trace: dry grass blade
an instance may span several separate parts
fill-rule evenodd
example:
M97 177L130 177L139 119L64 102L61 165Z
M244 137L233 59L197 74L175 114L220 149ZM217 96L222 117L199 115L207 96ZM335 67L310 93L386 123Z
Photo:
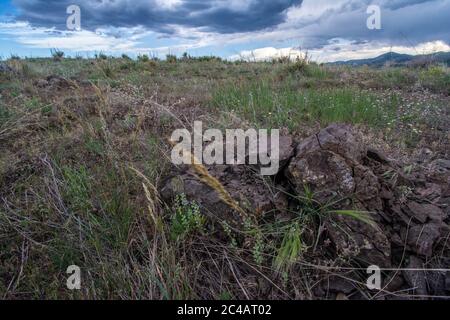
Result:
M134 172L141 178L145 181L142 184L147 201L147 207L151 218L153 222L157 229L160 229L161 225L160 221L157 216L158 205L161 205L161 201L159 198L157 189L149 180L145 175L138 170L133 167L129 168Z

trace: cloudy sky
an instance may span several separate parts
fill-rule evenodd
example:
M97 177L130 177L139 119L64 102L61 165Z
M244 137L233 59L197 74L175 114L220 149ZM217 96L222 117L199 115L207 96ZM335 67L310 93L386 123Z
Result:
M394 51L402 53L419 54L440 51L450 51L450 0L0 0L0 57L8 57L12 54L31 56L48 56L53 47L70 54L92 55L98 51L114 55L125 53L132 55L149 53L163 57L168 53L180 54L186 51L192 55L216 55L231 59L245 58L260 59L280 55L295 55L307 51L316 60L321 62L371 57L385 52ZM70 5L79 5L81 12L81 31L68 30L66 22L69 15L65 12ZM368 10L369 5L378 5L381 9L381 30L371 30L367 28Z

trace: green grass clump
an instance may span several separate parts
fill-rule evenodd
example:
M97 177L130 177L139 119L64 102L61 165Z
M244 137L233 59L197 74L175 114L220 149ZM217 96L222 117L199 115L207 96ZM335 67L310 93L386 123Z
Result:
M443 65L433 65L424 70L420 70L418 77L421 84L425 87L433 91L437 92L441 91L450 94L450 67Z
M83 166L78 167L80 168L75 168L67 166L62 167L62 172L65 183L65 197L67 202L71 204L71 207L75 212L86 213L90 210L91 207L90 196L92 189L91 181L86 168Z
M10 110L6 108L6 106L0 102L0 128L2 128L2 126L12 119L13 115Z
M274 260L274 265L275 269L279 272L283 270L289 269L298 259L301 255L307 248L304 244L301 237L302 235L302 229L299 223L294 223L288 227L286 232L283 237L281 245L277 252L276 258Z
M220 110L232 111L259 126L296 128L299 123L312 122L320 122L323 126L334 122L363 123L373 126L378 126L382 125L394 116L397 107L395 99L388 101L379 101L375 95L357 88L337 88L333 87L321 89L313 88L298 88L292 79L280 84L265 80L259 81L257 80L218 88L213 94L213 105Z
M54 61L60 61L64 58L65 54L63 51L57 49L53 49L51 50L51 54L52 56Z

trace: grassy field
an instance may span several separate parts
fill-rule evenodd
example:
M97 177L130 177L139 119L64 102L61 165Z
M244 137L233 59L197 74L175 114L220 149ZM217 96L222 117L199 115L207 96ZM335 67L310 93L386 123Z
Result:
M194 120L201 120L211 128L280 128L298 138L303 138L334 122L355 124L369 141L393 157L407 163L411 157L425 147L449 159L450 71L448 67L437 65L420 68L387 68L377 69L323 66L304 62L228 62L213 58L153 60L145 57L136 60L100 56L96 59L11 59L6 62L13 72L0 74L0 298L164 299L313 298L312 288L322 274L314 268L314 259L302 259L311 246L302 235L316 233L310 218L324 213L305 199L295 220L250 222L240 231L223 221L209 221L202 215L198 206L180 194L175 203L169 206L161 202L159 193L163 180L171 169L169 137L174 129L191 126ZM66 290L66 267L75 264L82 268L82 291Z

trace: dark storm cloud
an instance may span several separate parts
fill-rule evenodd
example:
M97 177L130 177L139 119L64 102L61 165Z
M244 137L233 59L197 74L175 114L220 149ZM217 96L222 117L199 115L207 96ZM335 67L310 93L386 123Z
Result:
M338 38L348 40L355 44L378 42L388 45L414 46L420 43L439 40L450 43L450 0L220 0L12 0L21 13L17 20L29 21L33 27L54 27L58 30L66 30L66 8L73 3L79 5L82 12L82 29L91 31L104 26L109 36L128 38L132 32L142 33L143 29L159 32L161 37L173 39L182 38L193 42L202 40L198 33L178 33L174 26L185 27L197 27L205 31L212 31L222 35L215 35L204 42L208 46L211 42L221 44L233 41L249 43L261 40L274 43L286 41L297 42L305 49L319 49L329 44L332 39ZM366 10L370 4L380 4L382 17L382 30L369 30L365 24L368 17ZM238 32L254 32L246 35L229 35ZM116 27L139 27L143 28L122 30ZM275 32L265 32L271 29Z
M128 27L141 26L158 32L171 33L171 25L177 25L189 27L202 27L206 30L221 33L228 33L252 31L260 30L276 26L285 20L285 10L295 5L300 5L302 0L245 0L231 2L220 0L185 0L174 6L164 5L164 1L150 0L140 0L134 1L118 0L13 0L14 4L20 9L20 19L25 20L36 26L55 27L64 29L67 17L66 8L72 4L80 5L82 13L82 27L89 30L93 30L99 27Z
M345 7L330 14L319 23L309 25L302 29L308 35L307 46L311 48L320 48L331 39L336 38L352 39L355 44L373 41L381 41L395 45L415 46L419 43L438 40L450 43L450 0L385 0L377 2L381 5L381 12L382 30L370 30L365 26L368 15L365 10L372 1L353 1L352 11Z

